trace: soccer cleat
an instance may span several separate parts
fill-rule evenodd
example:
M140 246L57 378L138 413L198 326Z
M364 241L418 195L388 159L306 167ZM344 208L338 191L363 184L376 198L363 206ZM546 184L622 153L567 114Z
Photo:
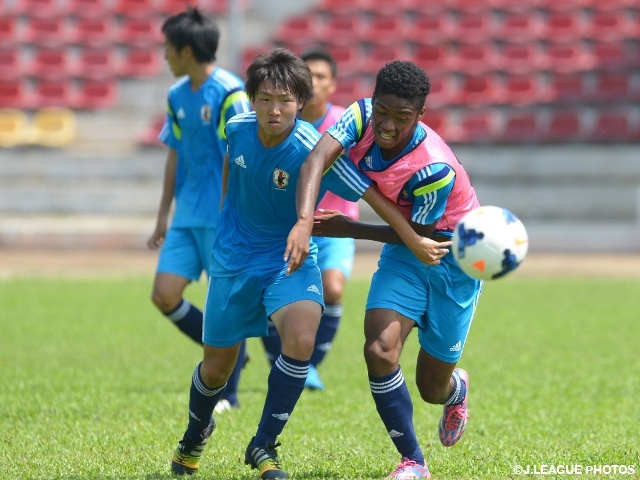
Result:
M462 369L455 369L461 379L465 384L467 388L466 394L462 402L458 404L449 406L444 406L443 414L439 423L439 436L441 443L445 446L452 446L457 443L464 433L467 422L469 416L468 411L469 380L467 372Z
M306 380L305 381L305 388L313 390L323 390L324 386L320 378L319 374L317 370L314 366L310 365Z
M196 473L199 467L199 462L205 446L208 440L216 426L213 416L210 423L204 432L202 440L198 443L194 441L185 434L175 450L171 465L172 472L177 475L192 475Z
M289 478L288 474L281 469L278 461L276 449L281 443L273 444L269 442L263 448L252 446L253 437L245 453L245 464L249 465L253 468L258 469L262 480L284 479Z
M214 409L215 412L219 414L233 410L238 409L240 406L239 401L234 404L233 404L227 399L220 399L216 405Z
M404 457L397 467L385 480L401 480L430 479L431 475L427 465L424 465Z

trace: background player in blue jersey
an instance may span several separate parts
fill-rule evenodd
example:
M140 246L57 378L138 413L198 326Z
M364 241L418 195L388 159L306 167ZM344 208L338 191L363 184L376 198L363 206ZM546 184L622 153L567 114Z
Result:
M346 281L350 275L354 264L355 243L352 238L317 237L312 240L318 245L318 266L321 270L325 307L316 337L314 349L310 361L310 367L305 386L310 389L324 389L317 369L331 347L334 338L337 332L342 312L342 298ZM308 64L312 76L314 91L312 99L303 106L300 117L311 124L322 134L344 114L345 108L331 103L330 96L335 92L337 67L335 60L327 51L320 49L311 49L301 54L301 58ZM320 201L318 209L337 210L357 220L359 215L358 204L344 199L328 191ZM280 353L280 340L274 325L269 325L269 337L263 337L263 342L269 360L273 363Z
M204 323L204 345L203 360L194 370L190 389L188 426L174 453L171 469L177 474L192 474L197 471L203 450L215 426L213 412L237 360L241 342L247 338L264 336L267 332L267 318L274 322L282 341L282 351L271 370L262 414L256 433L245 450L245 463L259 470L261 479L288 478L288 474L280 468L276 451L277 437L283 430L303 390L323 306L321 276L316 263L316 245L309 242L292 253L288 247L288 234L298 218L295 198L300 166L321 136L309 123L297 118L298 111L313 95L311 74L304 61L285 49L276 49L255 58L247 70L246 89L256 111L233 117L226 125L228 148L224 173L226 189L213 244ZM442 249L423 241L388 201L370 186L370 182L344 158L336 160L324 177L322 191L328 186L347 199L356 200L361 196L372 203L414 248L424 247L423 256L437 262L443 254ZM292 266L288 261L290 253L305 256L304 260Z
M237 76L215 65L219 36L219 31L215 21L194 8L188 8L185 12L169 17L162 26L165 42L165 58L173 74L181 79L171 87L168 94L167 118L159 139L169 147L166 163L162 195L154 231L146 244L152 250L161 248L152 293L152 301L163 314L175 323L178 328L196 342L202 343L202 312L183 298L183 292L190 282L199 279L203 271L208 269L211 246L217 220L221 195L222 165L226 150L224 127L228 119L238 113L250 111L250 105L242 82ZM168 226L171 206L175 197L175 209L169 230Z
M455 444L463 434L468 416L467 404L469 380L466 371L455 368L463 349L483 284L463 273L452 254L445 255L439 265L425 266L399 241L388 227L360 224L342 215L323 218L313 229L314 234L372 239L385 242L367 301L365 319L365 355L371 392L381 419L402 460L387 479L429 479L430 475L413 426L413 406L399 362L404 343L413 328L417 327L420 346L416 371L416 383L422 399L431 404L444 404L439 430L440 442L447 447ZM335 156L345 149L352 163L372 180L387 198L394 201L417 232L424 236L445 241L449 239L457 222L465 213L478 206L478 200L465 170L443 140L421 121L430 84L427 74L412 62L395 61L385 65L378 73L372 99L363 99L351 105L340 121L327 130L301 169L299 185L299 211L302 215L290 237L290 241L306 244L313 225L308 219L313 211L322 172L331 165Z

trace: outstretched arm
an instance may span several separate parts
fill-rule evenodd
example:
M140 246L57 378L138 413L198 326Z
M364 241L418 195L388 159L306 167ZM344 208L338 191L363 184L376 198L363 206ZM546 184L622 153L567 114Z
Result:
M309 244L313 225L314 213L323 173L341 153L343 149L342 144L325 132L314 147L301 167L296 192L296 203L298 218L288 237L286 249L284 255L284 260L288 262L287 272L292 273L303 263L309 252Z

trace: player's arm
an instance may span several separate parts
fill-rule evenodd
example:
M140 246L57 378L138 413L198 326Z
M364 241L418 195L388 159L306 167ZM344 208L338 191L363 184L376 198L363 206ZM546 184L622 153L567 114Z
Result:
M298 218L288 237L286 249L284 255L284 260L288 262L287 270L289 274L297 269L304 261L309 251L310 238L313 225L315 207L317 203L323 172L330 166L343 150L343 145L327 133L324 133L301 166L296 191L296 203Z
M168 224L171 205L174 197L175 189L176 170L177 162L177 152L174 148L169 148L165 165L162 194L157 214L156 225L153 233L147 242L148 248L153 250L160 247L164 241Z

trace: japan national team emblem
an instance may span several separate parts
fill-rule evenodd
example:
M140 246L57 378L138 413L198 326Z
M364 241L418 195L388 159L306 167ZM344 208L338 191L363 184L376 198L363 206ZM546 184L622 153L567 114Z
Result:
M205 122L210 122L211 120L212 115L211 110L211 106L209 105L203 105L201 108L201 119Z
M284 188L288 185L290 176L286 171L279 169L275 169L273 172L273 181L275 185L279 188Z

